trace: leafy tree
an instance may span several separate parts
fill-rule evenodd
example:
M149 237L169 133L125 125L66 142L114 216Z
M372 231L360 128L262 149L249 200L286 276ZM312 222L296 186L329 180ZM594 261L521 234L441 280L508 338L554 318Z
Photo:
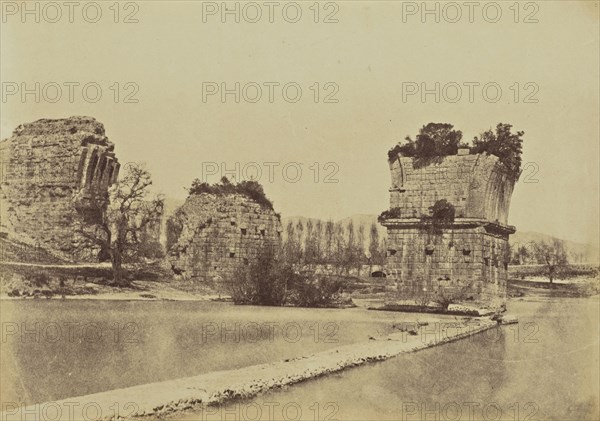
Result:
M521 167L522 142L523 131L511 132L512 125L500 123L496 127L495 132L491 130L483 132L480 136L473 139L473 146L471 150L472 155L484 152L497 156L504 165L517 177L520 175Z

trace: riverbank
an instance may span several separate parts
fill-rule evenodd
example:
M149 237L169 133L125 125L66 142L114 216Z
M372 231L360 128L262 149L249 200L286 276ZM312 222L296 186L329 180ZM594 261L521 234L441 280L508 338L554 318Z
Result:
M411 329L401 328L390 334L372 336L366 341L339 346L323 351L292 358L230 370L212 372L190 377L140 385L18 408L5 406L1 420L20 419L26 413L37 414L39 419L44 411L56 411L52 419L114 418L125 419L140 417L150 418L163 417L185 411L197 411L212 405L219 405L239 399L246 399L268 391L375 361L382 361L403 353L407 353L458 340L495 327L497 323L487 318L440 319L429 316L428 320L413 324ZM90 418L90 413L96 414Z

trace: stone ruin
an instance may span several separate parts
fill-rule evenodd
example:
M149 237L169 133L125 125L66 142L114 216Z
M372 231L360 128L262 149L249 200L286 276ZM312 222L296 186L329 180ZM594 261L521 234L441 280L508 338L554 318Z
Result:
M236 193L219 195L207 193L190 195L185 202L167 222L167 238L168 260L174 273L188 279L218 288L223 286L236 273L256 259L262 247L279 247L282 230L280 219L275 211L264 206L244 195Z
M397 296L393 299L424 303L433 300L452 297L456 300L473 300L479 302L503 302L506 297L507 268L509 261L508 238L516 228L507 224L510 200L516 179L496 156L485 154L470 155L469 149L461 148L457 155L446 156L427 162L399 155L390 164L392 186L390 190L390 216L382 222L388 232L388 248L386 262L387 275L397 281ZM425 223L432 207L443 199L454 206L455 212L454 220L435 232Z
M114 152L114 146L105 135L104 125L90 117L73 117L64 119L43 119L16 127L11 138L0 141L0 231L4 238L11 238L53 254L58 258L69 261L98 261L100 248L83 235L84 231L94 230L94 207L90 205L96 194L106 194L110 185L117 180L120 166Z

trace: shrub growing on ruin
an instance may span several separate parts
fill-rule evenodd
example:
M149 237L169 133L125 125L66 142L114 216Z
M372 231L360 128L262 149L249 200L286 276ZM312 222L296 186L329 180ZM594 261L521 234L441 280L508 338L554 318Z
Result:
M517 179L521 170L522 138L524 131L512 133L510 124L499 123L494 131L490 129L473 138L472 147L462 141L462 131L454 130L453 125L445 123L430 123L422 127L414 140L407 136L404 143L396 145L388 151L388 159L391 163L398 155L426 160L436 157L440 157L457 154L458 147L469 147L471 154L487 153L496 156Z
M455 207L445 199L442 199L435 202L433 206L429 207L430 215L423 215L421 218L422 227L428 230L432 234L441 234L445 228L449 227L453 224L455 217Z
M383 222L388 219L394 219L401 218L401 208L397 207L395 207L388 210L384 210L378 217L378 222L382 223Z
M473 146L471 149L471 154L488 153L497 156L502 163L506 166L515 177L520 176L521 166L522 142L521 136L525 135L523 131L511 132L512 125L500 123L496 127L495 132L491 130L486 131L473 139Z
M230 182L226 177L222 177L220 182L212 185L205 182L201 182L198 178L194 180L189 190L189 194L200 194L204 193L218 195L240 194L249 198L257 203L266 209L273 210L273 204L267 197L261 184L255 181L244 181L235 184Z
M394 160L399 153L403 156L413 157L425 159L456 154L459 146L463 146L460 142L462 138L462 132L454 129L453 124L443 123L429 123L421 128L414 141L408 135L405 139L406 143L397 145L388 152L388 157L390 161Z

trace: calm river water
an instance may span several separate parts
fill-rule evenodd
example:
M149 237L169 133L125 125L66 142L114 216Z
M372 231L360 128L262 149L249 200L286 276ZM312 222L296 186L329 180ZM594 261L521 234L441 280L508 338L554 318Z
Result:
M190 376L216 370L235 368L298 356L364 340L370 335L386 334L394 323L415 315L354 309L341 310L239 307L224 303L193 302L16 300L1 302L2 334L0 361L2 376L1 401L28 404L60 399L151 382ZM189 420L257 419L348 420L445 420L494 419L511 420L544 419L569 420L598 419L599 371L599 301L569 299L552 302L509 302L509 311L519 317L521 323L491 330L468 339L348 370L338 374L313 380L242 402L200 413L179 414L177 418Z
M595 300L580 300L570 299L557 302L510 302L509 311L519 317L520 323L488 331L458 342L396 357L390 360L348 370L335 375L313 380L261 396L249 402L238 402L222 408L210 408L202 413L197 412L176 417L185 420L258 419L347 420L577 420L600 420L598 403L600 375L599 362L599 302Z

